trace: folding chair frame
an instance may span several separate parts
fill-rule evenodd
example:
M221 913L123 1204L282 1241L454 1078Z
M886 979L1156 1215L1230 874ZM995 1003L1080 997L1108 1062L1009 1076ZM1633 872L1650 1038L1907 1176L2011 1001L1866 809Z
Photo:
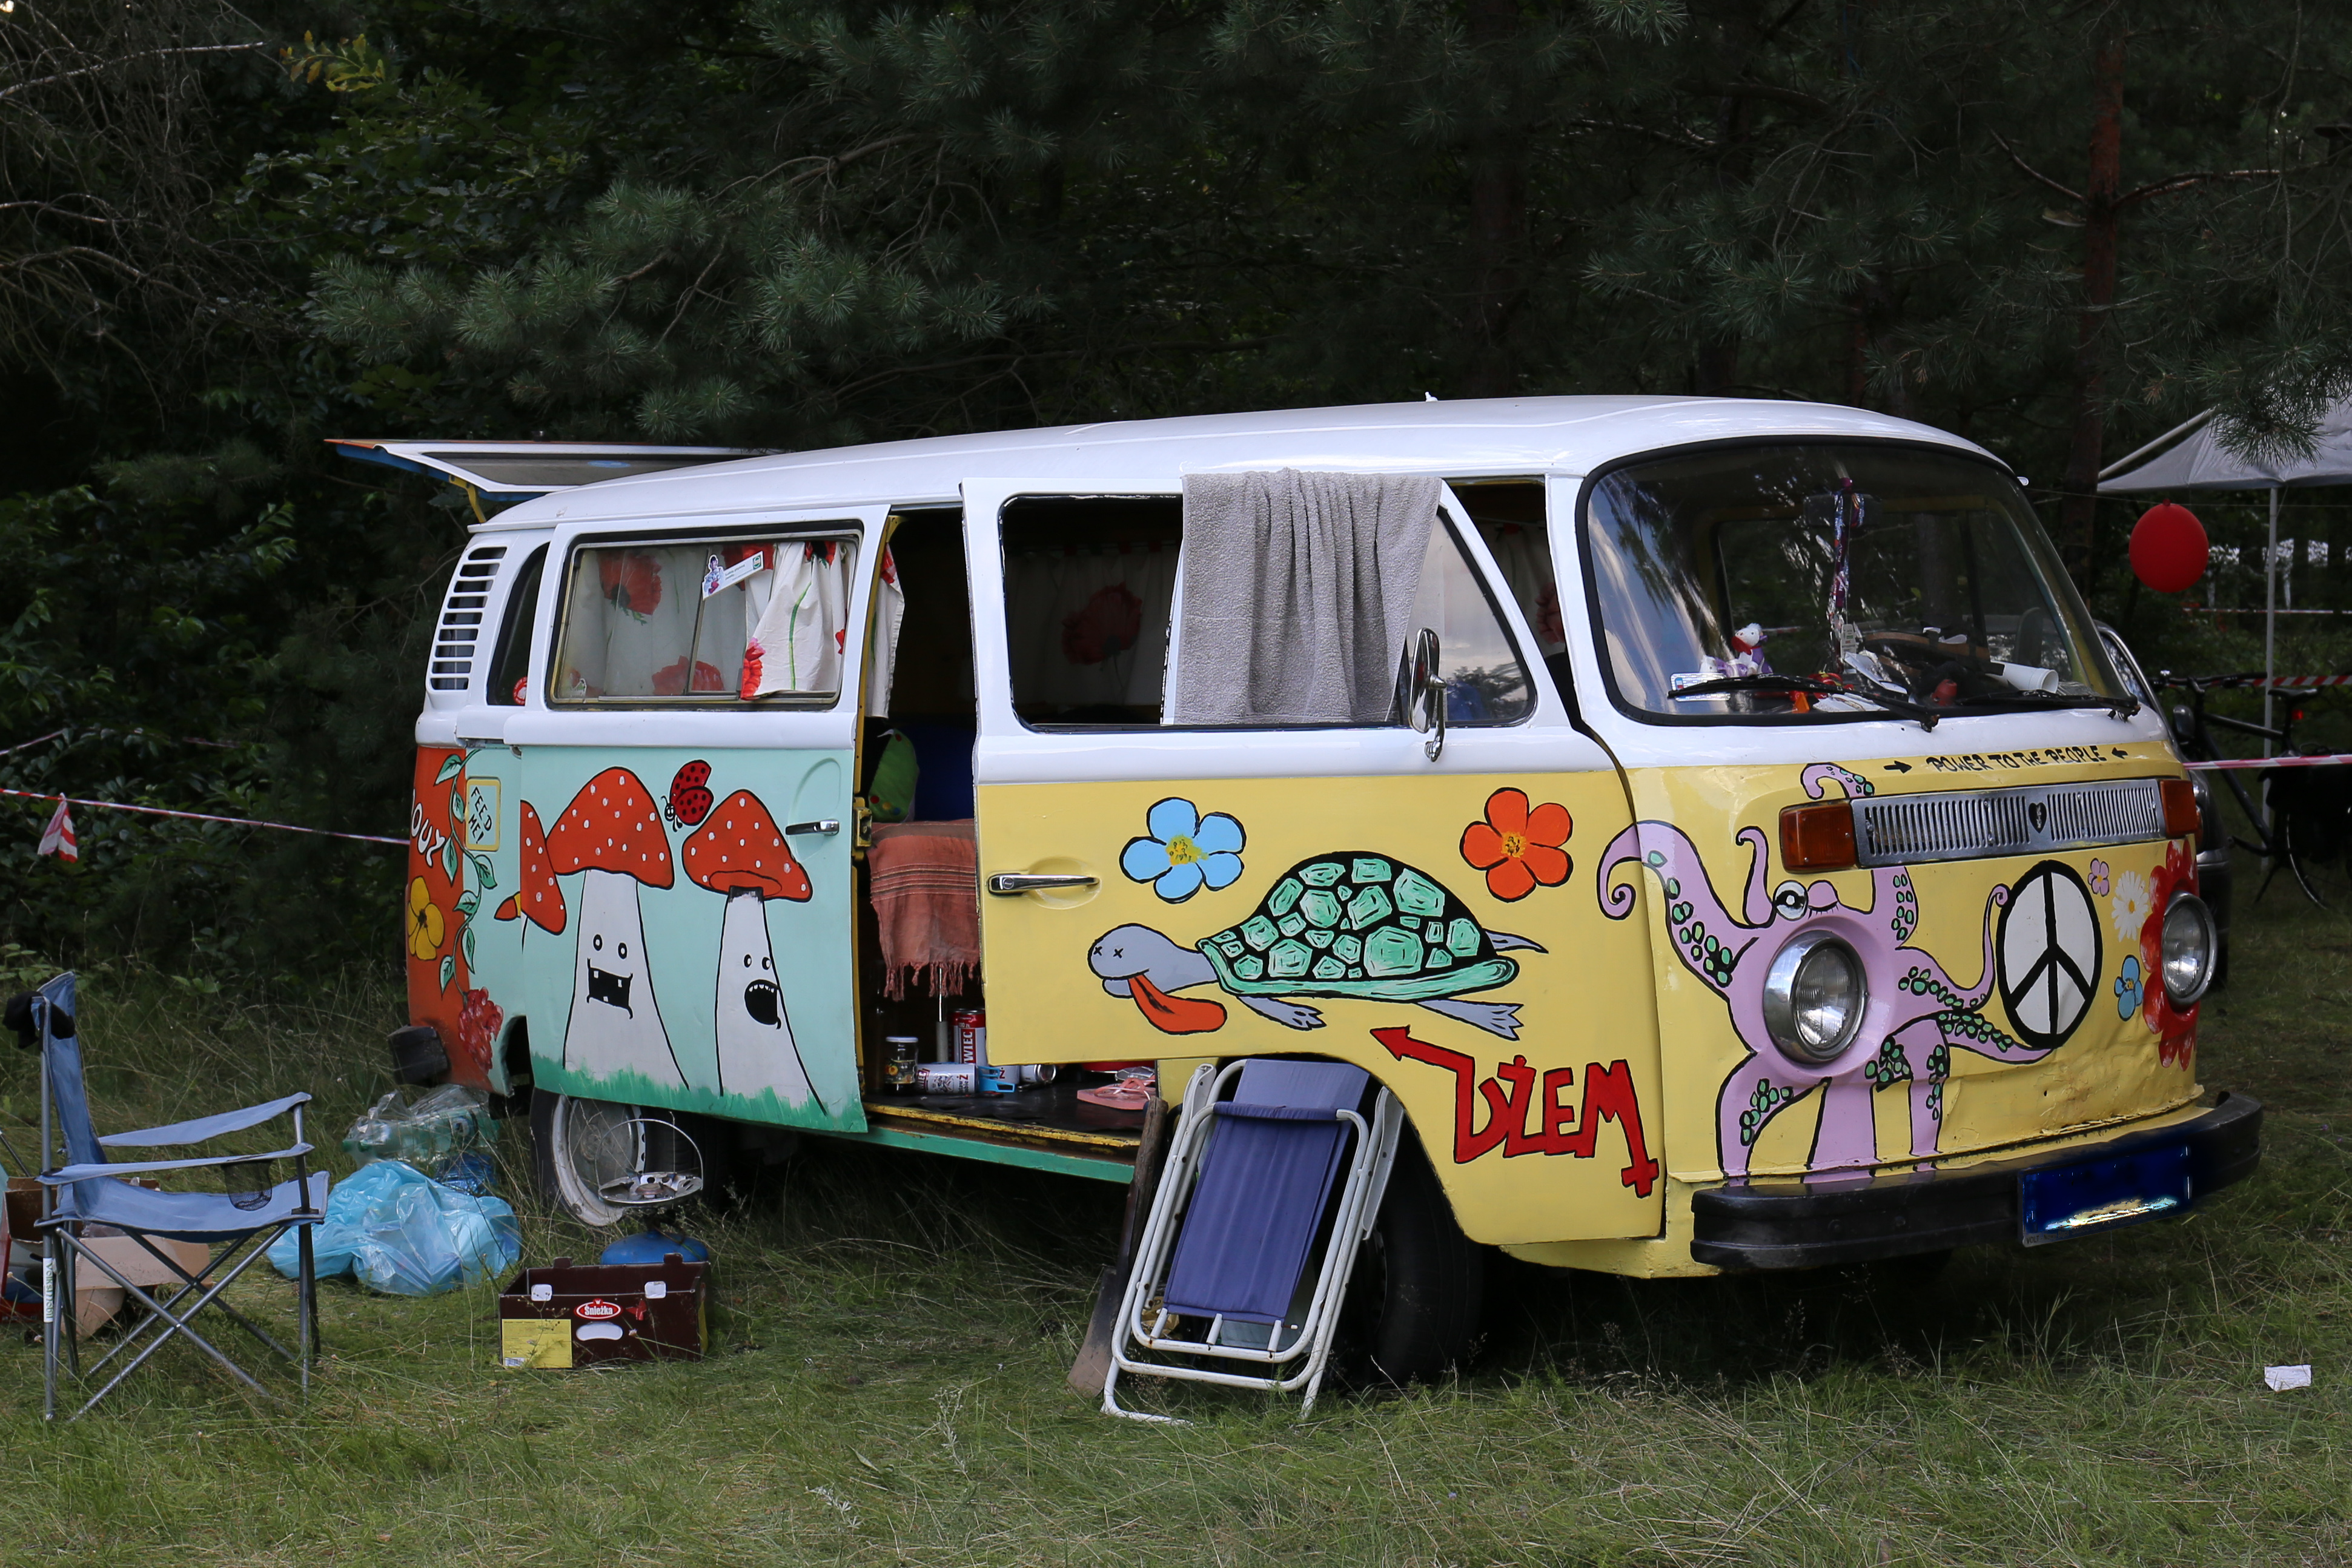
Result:
M57 1419L58 1365L61 1356L76 1379L83 1378L74 1297L79 1261L89 1261L144 1310L144 1316L88 1369L92 1376L161 1323L170 1324L123 1365L68 1419L85 1415L173 1336L184 1336L242 1383L268 1398L277 1396L190 1325L198 1312L215 1306L272 1353L297 1364L300 1391L307 1396L319 1343L312 1228L325 1218L311 1200L310 1145L304 1137L304 1106L311 1098L306 1092L241 1113L246 1127L290 1113L292 1145L259 1155L247 1154L92 1166L71 1164L42 1170L42 1324L45 1421ZM57 1213L58 1186L131 1176L152 1170L207 1170L277 1158L290 1159L303 1207L217 1244L205 1266L192 1272L154 1243L154 1238L174 1239L174 1231L104 1221L113 1231L131 1238L177 1277L177 1288L163 1301L135 1283L78 1233L90 1219ZM291 1352L222 1298L224 1291L290 1228L298 1230L297 1349ZM52 1004L46 987L37 993L42 1056L39 1071L41 1159L56 1158L62 1129L52 1109ZM200 1124L183 1124L97 1139L100 1151L110 1143L151 1147L206 1142L209 1135L171 1136L202 1130Z
M204 1266L192 1273L152 1242L153 1232L123 1231L179 1278L176 1290L163 1301L131 1281L110 1261L70 1232L77 1220L62 1218L40 1222L47 1243L44 1257L44 1350L45 1419L56 1419L58 1363L62 1355L76 1378L94 1376L160 1322L171 1325L134 1355L67 1419L75 1420L93 1407L174 1335L184 1336L236 1378L266 1397L279 1398L190 1325L197 1313L211 1306L227 1316L269 1351L297 1365L301 1394L307 1396L317 1349L315 1274L310 1228L320 1217L311 1210L297 1214L218 1248ZM297 1229L299 1264L297 1284L298 1350L291 1352L222 1298L222 1293L289 1229ZM74 1297L79 1261L85 1260L103 1272L145 1310L145 1315L85 1370L80 1365ZM234 1258L234 1265L208 1284L211 1276ZM175 1310L194 1293L198 1298L183 1312Z
M1325 1372L1357 1252L1377 1218L1403 1125L1402 1105L1384 1087L1377 1096L1370 1124L1355 1111L1340 1109L1332 1117L1353 1127L1353 1150L1307 1307L1287 1343L1278 1322L1263 1347L1220 1343L1225 1320L1215 1317L1201 1339L1176 1338L1166 1332L1171 1318L1160 1300L1186 1208L1201 1174L1202 1156L1217 1119L1213 1108L1227 1085L1248 1063L1242 1060L1219 1070L1210 1063L1196 1069L1185 1090L1182 1118L1169 1153L1163 1177L1143 1231L1113 1338L1111 1364L1103 1389L1104 1413L1148 1422L1183 1425L1182 1419L1123 1407L1115 1397L1120 1372L1283 1393L1304 1389L1301 1418L1310 1412ZM1269 1368L1256 1375L1177 1364L1130 1354L1130 1344L1142 1354L1209 1357ZM1306 1363L1295 1371L1282 1371L1303 1355Z

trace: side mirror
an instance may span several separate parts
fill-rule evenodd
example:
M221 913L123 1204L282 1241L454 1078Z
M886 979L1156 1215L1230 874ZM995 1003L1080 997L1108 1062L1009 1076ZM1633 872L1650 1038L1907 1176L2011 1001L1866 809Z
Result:
M1425 627L1416 632L1401 652L1397 687L1397 706L1402 721L1416 732L1427 736L1424 753L1431 761L1436 760L1444 748L1446 722L1447 687L1441 672L1441 650L1435 631Z

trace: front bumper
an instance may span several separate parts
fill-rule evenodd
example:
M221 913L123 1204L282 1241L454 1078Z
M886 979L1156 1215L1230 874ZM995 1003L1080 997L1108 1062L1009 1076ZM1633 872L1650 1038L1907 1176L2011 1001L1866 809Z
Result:
M2248 1176L2259 1162L2263 1106L2251 1097L2223 1092L2216 1105L2191 1120L2102 1141L2029 1153L1958 1169L1762 1180L1700 1190L1693 1196L1694 1234L1690 1255L1698 1262L1723 1270L1746 1271L1846 1264L2020 1238L2020 1176L2027 1171L2107 1158L2184 1140L2189 1145L2193 1201Z

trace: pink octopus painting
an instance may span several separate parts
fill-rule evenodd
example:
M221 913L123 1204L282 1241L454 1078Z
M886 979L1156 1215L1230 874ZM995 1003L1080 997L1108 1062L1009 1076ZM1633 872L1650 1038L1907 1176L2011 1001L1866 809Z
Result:
M1867 910L1846 905L1827 880L1769 889L1766 835L1754 826L1738 832L1752 855L1741 919L1722 904L1693 841L1669 822L1643 820L1619 834L1600 859L1597 891L1606 915L1622 920L1636 907L1633 888L1614 879L1618 869L1639 862L1659 878L1667 933L1684 966L1724 998L1748 1056L1722 1084L1717 1103L1718 1155L1727 1176L1746 1176L1753 1145L1773 1118L1819 1088L1822 1095L1811 1169L1865 1166L1878 1160L1872 1096L1878 1091L1907 1082L1912 1158L1931 1157L1939 1146L1943 1089L1955 1047L2007 1062L2034 1061L2049 1052L2008 1035L1982 1015L1995 983L1996 922L2010 889L1997 886L1988 898L1980 978L1971 986L1955 980L1933 955L1906 945L1918 920L1917 895L1906 868L1884 866L1872 872L1873 900ZM1822 1064L1804 1063L1781 1052L1769 1037L1762 1009L1766 973L1782 938L1818 929L1844 939L1862 960L1870 988L1863 1028L1844 1053ZM1871 782L1834 764L1814 764L1801 775L1807 794L1820 800L1828 782L1856 797L1873 792Z

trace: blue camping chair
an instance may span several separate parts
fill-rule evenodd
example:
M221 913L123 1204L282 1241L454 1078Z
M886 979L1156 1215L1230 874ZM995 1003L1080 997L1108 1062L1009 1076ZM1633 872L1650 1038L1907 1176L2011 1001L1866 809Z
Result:
M208 1306L227 1316L278 1356L296 1364L306 1394L316 1345L316 1304L310 1228L322 1219L330 1176L309 1171L302 1108L312 1097L302 1092L239 1111L100 1138L94 1133L87 1103L76 1009L76 977L68 972L9 1005L9 1021L37 1033L42 1057L42 1159L53 1158L61 1143L68 1164L38 1173L46 1192L44 1283L45 1417L55 1419L59 1358L81 1376L72 1296L76 1273L84 1261L112 1279L146 1314L88 1369L92 1377L119 1357L129 1357L72 1417L86 1414L173 1336L182 1336L256 1392L269 1392L190 1324ZM223 1291L290 1228L299 1235L298 1348L291 1352L223 1299ZM294 1142L268 1153L110 1164L106 1151L197 1145L290 1113ZM178 1280L162 1298L133 1283L107 1258L85 1244L99 1226L134 1239ZM220 1170L226 1192L156 1192L120 1178L154 1173ZM156 1238L214 1244L212 1260L192 1272L153 1241ZM294 1178L268 1186L269 1163L290 1159Z
M1186 1089L1182 1116L1140 1239L1117 1328L1103 1396L1104 1412L1153 1422L1173 1419L1122 1407L1116 1396L1120 1373L1287 1393L1303 1390L1301 1416L1310 1412L1328 1362L1336 1326L1359 1248L1377 1218L1402 1132L1402 1108L1360 1068L1341 1062L1270 1058L1197 1068Z

